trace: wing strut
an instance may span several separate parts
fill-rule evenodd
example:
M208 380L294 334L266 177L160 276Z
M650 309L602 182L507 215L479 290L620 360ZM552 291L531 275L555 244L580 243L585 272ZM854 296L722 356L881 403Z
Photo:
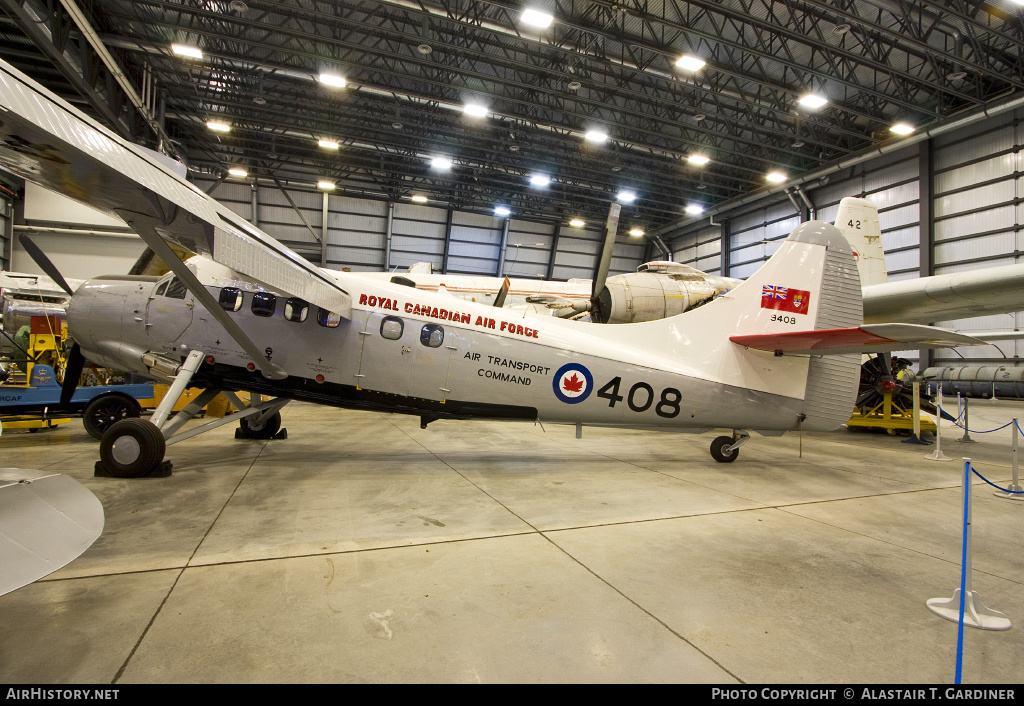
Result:
M188 267L177 257L172 249L155 230L155 226L164 224L159 219L123 209L116 209L117 213L129 225L184 284L215 320L220 323L259 368L265 377L278 380L288 378L288 373L284 369L270 362L255 344L227 314Z

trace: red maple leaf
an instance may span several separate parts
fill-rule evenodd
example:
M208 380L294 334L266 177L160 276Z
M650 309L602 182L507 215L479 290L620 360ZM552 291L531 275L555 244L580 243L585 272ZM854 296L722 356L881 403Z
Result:
M577 377L576 373L573 373L572 377L567 379L563 379L562 384L563 389L568 392L581 392L585 381Z

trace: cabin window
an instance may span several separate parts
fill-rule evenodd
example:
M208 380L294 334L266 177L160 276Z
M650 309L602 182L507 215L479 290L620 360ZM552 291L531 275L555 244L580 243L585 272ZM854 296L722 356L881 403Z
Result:
M154 291L153 296L163 296L166 290L169 280L159 284Z
M165 292L165 296L169 298L184 299L188 291L186 286L183 281L175 277L169 283Z
M444 330L442 326L435 324L427 324L422 327L420 337L421 344L428 347L438 347L443 343L444 337Z
M236 288L227 287L221 289L219 296L219 302L221 307L227 311L236 312L240 310L243 302L243 294L241 290Z
M301 299L290 299L285 300L284 315L286 320L300 323L305 321L307 317L309 308L309 304Z
M276 307L276 295L261 292L254 294L251 306L251 310L255 315L263 317L269 317L274 314Z
M382 321L380 331L383 338L391 340L397 340L402 337L404 329L404 322L400 318L392 316L386 316Z
M318 307L317 321L319 325L330 328L334 328L339 326L341 320L341 316L328 310Z

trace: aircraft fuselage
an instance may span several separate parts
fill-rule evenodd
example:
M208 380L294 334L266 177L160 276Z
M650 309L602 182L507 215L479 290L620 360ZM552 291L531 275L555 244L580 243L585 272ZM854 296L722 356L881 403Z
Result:
M791 429L804 400L686 374L688 365L705 366L702 360L675 360L624 341L612 342L594 335L602 327L533 317L397 285L381 286L353 278L347 284L353 303L351 319L341 318L306 302L266 292L208 285L207 289L270 361L290 371L286 380L269 380L196 299L167 276L160 280L91 279L76 293L69 308L69 328L88 358L104 365L150 375L154 356L179 364L190 350L202 350L205 360L194 380L219 389L242 390L350 408L416 414L426 419L483 418L698 431L718 428ZM767 359L783 376L794 362ZM713 350L693 353L714 356ZM798 366L797 377L807 373Z

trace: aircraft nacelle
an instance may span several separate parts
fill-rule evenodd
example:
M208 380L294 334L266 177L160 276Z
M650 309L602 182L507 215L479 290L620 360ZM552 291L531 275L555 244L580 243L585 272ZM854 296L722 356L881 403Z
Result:
M741 280L710 275L689 266L670 262L652 262L642 266L638 272L616 275L608 278L605 286L598 294L598 306L593 318L600 323L631 323L651 321L676 315L707 303L733 289Z

